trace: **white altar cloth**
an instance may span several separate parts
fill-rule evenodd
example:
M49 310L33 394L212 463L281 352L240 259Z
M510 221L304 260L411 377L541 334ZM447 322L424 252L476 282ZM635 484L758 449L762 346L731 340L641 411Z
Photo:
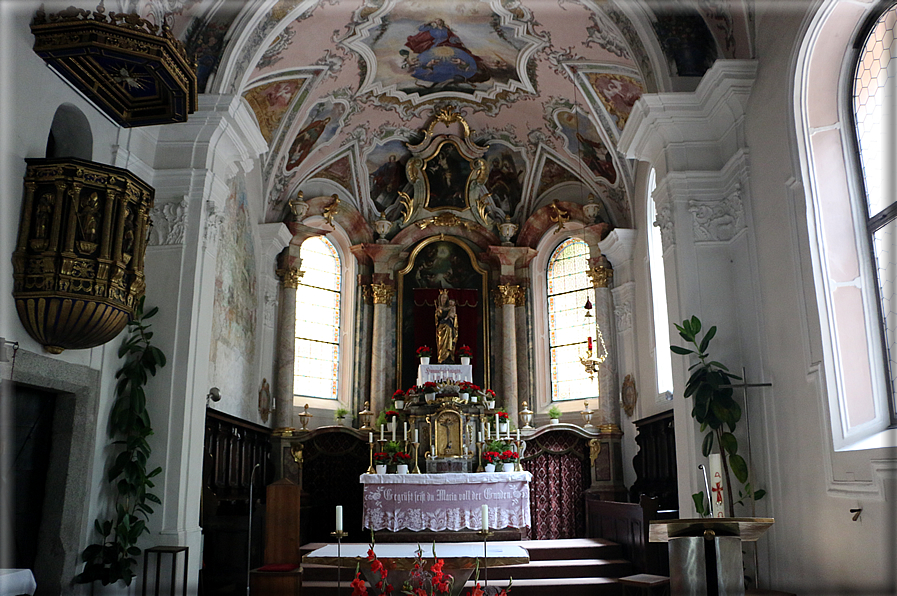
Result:
M529 487L532 477L530 471L507 473L390 474L386 475L362 474L359 481L364 485L363 527L377 530L445 531L478 530L482 528L482 504L489 505L489 529L531 527Z
M457 382L464 381L472 382L473 378L472 373L473 369L472 365L448 364L431 364L427 365L418 365L417 385L421 385L426 382L434 382L442 380L452 380Z

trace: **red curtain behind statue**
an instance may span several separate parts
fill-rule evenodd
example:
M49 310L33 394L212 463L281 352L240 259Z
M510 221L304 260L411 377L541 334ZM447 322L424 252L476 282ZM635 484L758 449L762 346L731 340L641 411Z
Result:
M431 364L436 364L436 334L435 311L436 301L441 290L437 288L413 288L415 336L414 350L423 345L429 346L432 352ZM463 345L470 346L472 353L471 364L476 368L478 364L477 351L478 307L479 292L475 289L448 289L448 298L456 300L459 333L456 347ZM454 363L461 362L456 359Z

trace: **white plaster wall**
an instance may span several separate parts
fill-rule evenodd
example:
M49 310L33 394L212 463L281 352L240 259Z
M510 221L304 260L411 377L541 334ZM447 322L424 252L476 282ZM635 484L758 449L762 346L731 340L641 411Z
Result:
M820 370L819 328L806 228L805 197L796 155L791 101L796 35L804 16L801 11L776 11L761 14L756 26L761 64L748 108L746 135L752 158L751 209L757 243L757 280L763 336L760 355L744 352L748 357L761 360L774 388L752 394L753 411L768 438L755 449L755 463L770 495L759 510L777 520L765 540L767 557L760 565L776 587L804 594L850 594L893 593L895 564L894 537L895 484L893 472L876 474L873 469L888 466L876 461L895 457L894 451L874 450L834 454ZM861 517L854 523L849 508L863 507ZM837 491L827 479L831 476L839 486Z

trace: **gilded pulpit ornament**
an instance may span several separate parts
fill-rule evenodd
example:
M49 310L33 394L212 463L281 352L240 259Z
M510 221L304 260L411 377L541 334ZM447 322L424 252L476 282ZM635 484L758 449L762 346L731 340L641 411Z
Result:
M305 273L294 267L282 269L280 268L275 271L276 275L280 278L282 285L286 288L296 289Z
M46 14L42 8L37 11L31 24L31 30L35 37L34 51L55 70L113 120L123 127L136 127L187 121L188 115L196 110L197 102L197 83L195 68L184 47L173 35L167 25L159 27L135 14L106 12L102 3L93 11L70 7L55 14Z
M449 298L447 288L439 291L435 312L437 355L437 363L452 361L458 336L458 321L456 301Z
M145 292L144 257L149 228L149 211L153 205L154 189L126 170L73 158L26 159L25 192L17 245L13 258L14 285L13 294L20 319L27 332L49 352L58 354L65 349L84 349L98 346L111 340L123 329Z
M373 304L380 304L391 305L395 293L395 289L393 286L383 283L374 283L370 285L373 298Z
M634 380L631 374L627 374L622 384L621 392L622 406L627 416L631 418L633 414L638 398Z

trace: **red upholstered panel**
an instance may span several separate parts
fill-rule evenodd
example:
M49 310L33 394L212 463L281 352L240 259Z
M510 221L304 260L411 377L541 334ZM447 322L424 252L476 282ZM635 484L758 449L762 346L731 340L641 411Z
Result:
M591 481L588 466L587 444L584 439L571 433L556 432L547 434L529 441L522 467L533 474L530 493L532 522L531 538L540 540L547 539L576 538L585 536L584 493Z

